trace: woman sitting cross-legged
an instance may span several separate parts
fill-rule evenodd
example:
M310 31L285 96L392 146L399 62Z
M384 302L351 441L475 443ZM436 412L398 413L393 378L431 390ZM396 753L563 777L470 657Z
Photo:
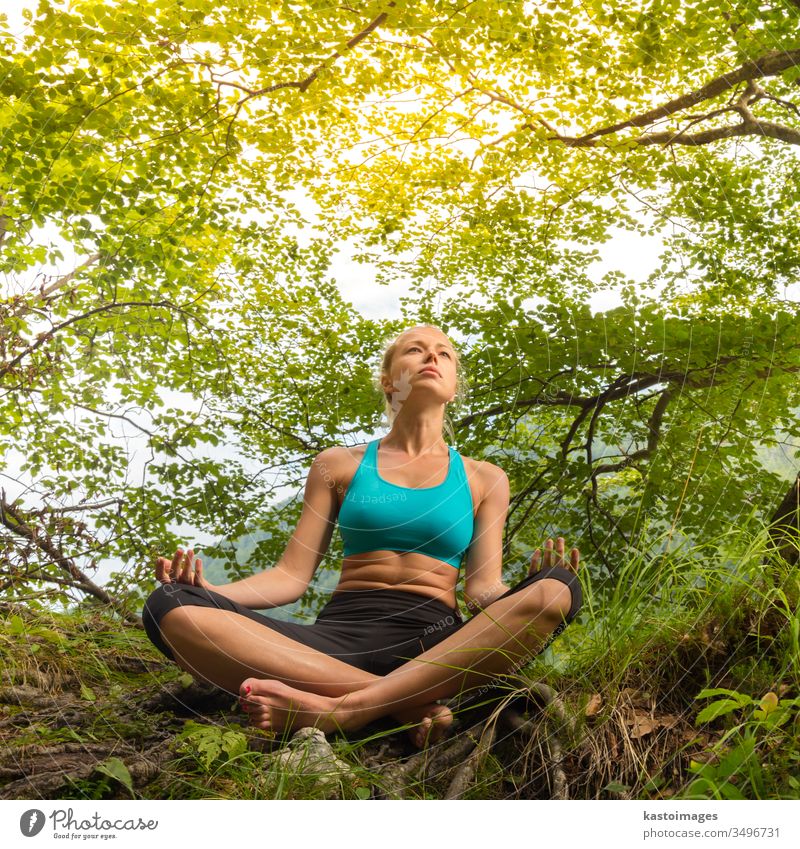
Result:
M384 715L411 725L411 740L420 748L439 739L453 718L449 708L436 702L475 688L521 666L541 651L575 618L582 602L577 548L565 555L564 539L550 540L533 554L530 573L510 589L501 580L502 534L509 504L509 481L504 471L494 464L464 457L442 439L445 406L456 397L462 378L457 354L446 333L426 324L404 330L385 350L380 377L391 425L388 435L359 446L327 448L314 458L306 482L302 515L282 557L272 569L217 587L203 578L202 563L191 550L158 560L156 575L161 584L146 600L142 619L150 639L166 656L191 673L238 695L254 726L279 731L314 725L324 731L355 730ZM294 602L303 595L328 548L337 520L345 547L339 584L312 624L280 621L255 611ZM474 615L463 621L456 602L455 588L465 554L465 605Z

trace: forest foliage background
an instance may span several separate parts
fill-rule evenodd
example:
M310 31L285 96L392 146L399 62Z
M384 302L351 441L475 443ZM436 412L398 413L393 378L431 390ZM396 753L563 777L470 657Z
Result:
M598 592L626 558L672 549L686 542L717 538L716 562L730 561L724 531L769 519L795 476L798 457L800 113L800 5L796 2L484 2L216 2L193 0L42 2L20 41L0 29L0 272L0 473L7 479L0 505L0 599L34 606L78 599L103 600L133 616L153 584L152 557L188 541L185 530L211 540L204 553L230 580L276 563L300 514L303 479L314 456L329 445L364 441L380 428L381 397L373 385L381 343L402 326L431 321L450 333L462 352L471 391L451 414L458 451L502 465L511 480L512 498L504 539L506 578L521 578L531 550L552 532L579 546ZM406 280L402 319L366 319L347 298L347 282L331 278L331 260L344 242L373 271L374 287ZM636 279L613 267L595 274L600 252L622 234L658 245L652 272ZM122 562L107 581L93 581L99 563ZM324 564L334 571L341 552L338 534ZM304 602L313 607L321 599L322 572ZM296 497L275 497L287 485Z

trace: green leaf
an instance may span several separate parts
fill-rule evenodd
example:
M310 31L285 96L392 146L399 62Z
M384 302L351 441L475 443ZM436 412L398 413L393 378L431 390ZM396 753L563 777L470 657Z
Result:
M716 768L717 776L721 778L727 779L736 774L739 769L754 753L755 740L752 736L748 736L741 739L738 744L727 753L720 761Z
M716 768L711 762L691 760L688 768L690 772L698 776L712 778L716 775Z
M705 722L709 722L719 717L741 708L742 704L737 700L731 699L725 699L713 703L702 710L696 718L695 724L700 724Z
M723 798L733 800L743 800L747 798L737 786L729 782L725 782L718 786L718 789Z
M609 782L603 789L611 793L623 794L628 792L631 788L630 786L614 781Z
M62 644L64 640L63 636L57 632L46 628L38 627L32 632L35 636L39 636L43 638L47 641L54 644Z
M88 701L95 702L96 700L96 695L92 689L87 685L81 682L80 692L81 698L82 698Z
M129 771L124 762L115 756L111 756L105 761L97 766L96 770L117 780L121 783L133 794L132 778Z
M686 791L686 798L715 798L713 782L705 778L700 778L691 782Z
M694 698L707 698L719 695L727 695L734 699L742 706L750 703L754 701L751 697L733 690L722 688L717 688L713 689L704 689Z
M247 751L247 736L239 732L224 732L222 739L222 747L227 754L229 759L233 758Z

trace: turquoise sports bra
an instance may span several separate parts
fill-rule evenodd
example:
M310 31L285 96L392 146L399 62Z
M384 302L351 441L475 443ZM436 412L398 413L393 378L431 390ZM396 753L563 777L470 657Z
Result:
M454 448L448 446L450 455L447 478L440 484L432 487L415 488L399 486L381 478L377 470L377 455L380 438L369 442L345 495L337 520L344 545L344 555L383 550L422 553L458 568L472 538L474 526L472 497L461 456Z

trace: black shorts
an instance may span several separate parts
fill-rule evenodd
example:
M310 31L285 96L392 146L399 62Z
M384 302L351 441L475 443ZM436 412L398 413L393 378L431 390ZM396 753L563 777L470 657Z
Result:
M459 612L438 600L405 590L383 590L341 591L333 595L320 611L313 624L282 621L247 608L211 590L193 586L173 583L160 586L146 599L142 613L143 624L148 637L165 656L174 661L174 656L163 640L158 624L163 616L173 608L189 604L234 611L300 643L358 668L383 676L432 647L460 629L465 623ZM567 584L571 588L572 604L567 615L538 651L543 651L575 617L582 604L582 592L577 575L566 568L552 566L527 576L498 598L504 598L543 578L554 578Z

